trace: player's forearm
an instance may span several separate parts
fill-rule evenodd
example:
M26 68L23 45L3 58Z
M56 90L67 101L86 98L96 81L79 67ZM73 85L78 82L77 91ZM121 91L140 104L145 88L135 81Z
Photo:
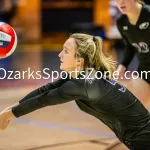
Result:
M132 60L135 54L135 50L134 47L130 46L126 46L126 48L123 54L123 57L120 63L121 64L125 67L127 68L130 63Z
M18 105L12 108L12 113L13 113L15 117L19 117L27 114L39 109L44 107L47 106L48 106L47 99L48 98L45 98L46 93L42 93L42 94L28 99L24 101Z
M37 96L49 90L51 90L55 88L55 86L53 84L49 83L36 89L31 92L24 97L24 98L19 101L19 103L21 103L29 99L30 98Z
M40 94L41 93L39 89L36 89L34 90L26 95L26 96L19 101L19 103L21 103L27 100L32 97L34 97Z
M61 87L53 89L54 90L49 90L42 93L41 94L34 97L32 97L24 101L17 106L13 107L12 110L13 114L17 117L19 117L27 114L44 107L49 106L60 104L62 104L73 100L74 99L79 99L83 98L85 95L85 93L83 93L84 96L82 97L82 95L78 94L78 87L75 82L70 81L69 80L67 84L67 82L62 85ZM85 92L85 90L82 91ZM77 93L77 94L75 93L76 91Z

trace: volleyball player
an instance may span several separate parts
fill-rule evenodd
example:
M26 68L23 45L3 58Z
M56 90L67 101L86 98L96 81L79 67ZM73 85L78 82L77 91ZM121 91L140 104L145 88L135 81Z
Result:
M120 10L122 14L117 21L117 25L122 37L126 47L123 56L124 56L117 69L117 70L120 74L120 79L123 77L128 67L134 55L137 55L139 62L138 74L136 74L140 76L138 79L138 76L130 77L130 80L119 80L118 81L129 89L137 98L141 100L144 105L147 106L150 104L150 74L150 41L149 37L150 33L150 6L145 4L142 0L115 0L119 9Z

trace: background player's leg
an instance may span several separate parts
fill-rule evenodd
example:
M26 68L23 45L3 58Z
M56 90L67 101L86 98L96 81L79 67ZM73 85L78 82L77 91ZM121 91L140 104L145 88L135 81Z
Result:
M138 79L134 79L126 80L128 79L123 80L119 80L119 84L120 83L124 86L140 100L147 109L150 104L150 85L145 81L139 78Z

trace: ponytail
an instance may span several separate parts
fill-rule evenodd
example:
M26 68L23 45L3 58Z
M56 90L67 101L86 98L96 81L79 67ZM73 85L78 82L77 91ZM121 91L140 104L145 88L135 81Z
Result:
M109 72L111 76L108 77L111 78L113 73L116 69L116 62L111 59L110 57L106 57L104 54L103 49L103 42L101 38L99 37L95 37L95 42L97 51L96 49L95 60L96 69L97 68L100 66L103 71L107 71Z
M83 66L87 76L89 69L89 68L93 68L95 72L96 71L100 71L105 72L103 71L109 72L109 77L107 76L108 78L112 78L112 75L116 68L116 62L112 60L112 59L105 56L103 52L103 42L101 38L97 36L95 37L92 36L87 34L80 34L76 33L69 36L75 39L77 46L76 54L78 54L78 56L84 58L84 66Z

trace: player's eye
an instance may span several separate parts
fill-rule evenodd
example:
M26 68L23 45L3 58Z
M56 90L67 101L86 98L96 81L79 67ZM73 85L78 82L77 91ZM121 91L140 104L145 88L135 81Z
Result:
M67 54L69 52L66 50L64 50L65 54Z

